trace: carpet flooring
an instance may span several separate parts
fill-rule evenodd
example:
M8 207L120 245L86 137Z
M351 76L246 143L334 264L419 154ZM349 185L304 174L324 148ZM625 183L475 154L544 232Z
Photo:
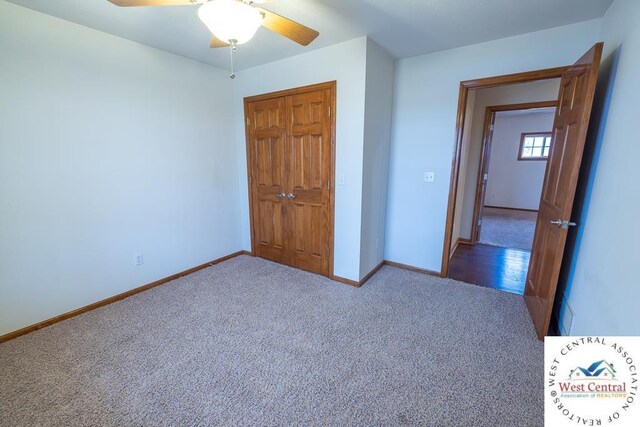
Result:
M404 425L481 426L538 426L543 424L543 349L520 296L385 266L361 288L353 288L316 275L248 256L241 256L164 285L0 345L0 426L79 426L260 425L393 426Z
M537 212L519 210L484 207L479 242L488 245L531 251L534 235L537 216Z

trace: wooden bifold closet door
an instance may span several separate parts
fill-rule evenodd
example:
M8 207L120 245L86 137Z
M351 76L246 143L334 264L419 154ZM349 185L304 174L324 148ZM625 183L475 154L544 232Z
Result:
M331 112L335 98L335 87L334 82L244 99L245 105L252 239L252 250L254 255L330 277L332 266L333 224L333 191L334 127Z

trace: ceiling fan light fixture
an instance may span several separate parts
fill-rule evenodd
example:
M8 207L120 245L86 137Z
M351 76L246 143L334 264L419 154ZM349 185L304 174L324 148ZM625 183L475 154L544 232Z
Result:
M233 0L214 0L203 4L199 7L198 12L199 17L215 37L226 42L230 42L234 40L236 44L243 44L250 40L254 35L262 23L263 16L258 10L247 4L241 1Z

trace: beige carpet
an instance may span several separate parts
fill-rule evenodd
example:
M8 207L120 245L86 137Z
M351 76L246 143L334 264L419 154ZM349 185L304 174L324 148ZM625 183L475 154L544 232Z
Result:
M537 216L537 212L520 210L483 207L482 224L479 241L479 243L502 247L531 251L534 235Z
M543 345L537 340L521 296L383 266L364 287L357 289L311 274L244 255L162 286L0 345L0 426L82 426L257 425L396 426L400 425L483 426L538 426L543 424Z

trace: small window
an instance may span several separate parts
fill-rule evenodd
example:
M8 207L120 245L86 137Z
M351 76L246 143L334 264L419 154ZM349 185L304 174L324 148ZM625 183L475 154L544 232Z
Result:
M546 160L549 155L551 146L552 136L552 132L539 132L537 133L522 133L521 138L518 160Z

